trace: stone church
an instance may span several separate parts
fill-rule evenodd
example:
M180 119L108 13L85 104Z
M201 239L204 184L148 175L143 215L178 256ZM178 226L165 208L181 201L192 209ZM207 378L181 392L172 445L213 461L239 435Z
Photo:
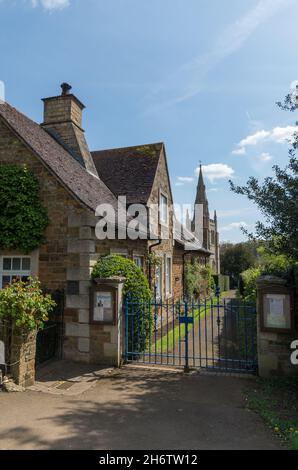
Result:
M193 215L192 220L187 213L186 227L193 232L197 239L202 240L202 247L206 250L210 252L209 262L214 274L220 274L220 247L217 214L215 210L213 219L210 218L209 205L203 174L202 165L200 165L200 169Z

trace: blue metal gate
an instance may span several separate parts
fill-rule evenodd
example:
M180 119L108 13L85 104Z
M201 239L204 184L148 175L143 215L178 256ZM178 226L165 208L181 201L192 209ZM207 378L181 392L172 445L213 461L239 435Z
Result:
M150 302L135 301L127 299L124 306L125 332L125 347L124 358L126 362L133 362L145 364L153 364L184 367L184 369L197 368L215 371L251 373L256 373L257 367L256 326L256 309L255 305L246 304L235 299L222 299L216 297L197 302L179 302L175 303L156 299Z

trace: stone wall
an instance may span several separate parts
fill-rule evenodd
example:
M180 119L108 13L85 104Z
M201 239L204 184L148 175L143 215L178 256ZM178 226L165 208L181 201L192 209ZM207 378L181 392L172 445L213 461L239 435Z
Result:
M68 218L69 236L67 242L68 263L67 272L67 282L66 303L64 315L65 321L64 352L64 357L70 360L89 363L115 365L115 329L109 325L95 325L90 323L90 293L92 269L100 257L117 251L125 253L132 260L134 255L144 255L144 260L147 253L147 241L137 240L98 240L95 236L96 217L90 212L83 213L72 212Z
M291 354L291 342L298 339L298 334L297 323L295 326L295 331L290 332L285 332L263 331L261 319L262 299L262 295L272 288L282 289L286 287L286 281L278 278L274 278L271 276L265 276L258 279L257 284L258 299L257 306L257 328L258 350L258 360L259 376L264 377L285 376L298 375L298 366L292 365L290 360Z
M179 301L179 300L183 299L184 292L183 285L183 259L184 251L183 247L176 245L174 250L173 259L173 293L175 302Z
M5 350L5 361L8 374L11 375L15 383L23 387L27 387L33 385L35 380L35 368L36 346L36 330L30 332L17 329L8 322L5 321L0 323L0 340L3 341Z
M159 217L159 212L151 212L150 219L150 225L152 226L154 233L165 237L158 246L154 247L152 250L158 257L162 258L163 266L163 298L166 298L165 280L164 257L166 255L173 257L173 219L171 210L169 210L169 222L167 226L160 224ZM173 202L170 184L165 155L163 151L158 165L155 179L150 197L148 203L150 205L159 205L161 192L167 196L168 200L169 209L173 207ZM169 297L173 297L174 285L175 283L173 275L172 278L172 295ZM154 244L157 242L149 242L149 246Z
M10 373L16 383L21 386L26 387L33 385L35 381L35 368L36 346L36 331L28 332L30 333L13 331L11 340L10 363Z

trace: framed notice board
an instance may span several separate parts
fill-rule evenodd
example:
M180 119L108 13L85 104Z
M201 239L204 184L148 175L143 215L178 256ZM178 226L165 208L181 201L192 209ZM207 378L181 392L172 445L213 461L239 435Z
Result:
M292 332L294 329L294 299L291 291L285 287L280 287L270 288L261 290L259 302L260 320L260 325L261 331L269 332L286 333Z

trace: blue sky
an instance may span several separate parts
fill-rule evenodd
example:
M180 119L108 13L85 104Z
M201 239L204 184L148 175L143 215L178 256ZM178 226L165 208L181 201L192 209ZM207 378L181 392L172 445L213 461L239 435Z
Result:
M244 238L239 229L240 224L245 223L250 229L260 216L254 207L246 199L230 192L228 182L229 175L239 184L244 183L251 174L261 177L270 175L274 164L285 165L287 160L287 145L285 138L290 137L296 116L280 111L274 104L289 91L292 82L298 78L297 61L298 32L297 28L298 4L296 0L44 0L0 0L0 32L1 54L0 78L5 84L6 100L38 122L42 122L42 97L58 94L60 82L66 81L72 84L74 93L85 103L84 125L90 149L99 149L163 141L166 146L174 196L177 203L192 203L195 195L196 170L201 160L204 166L211 210L218 209L222 240L238 241Z

